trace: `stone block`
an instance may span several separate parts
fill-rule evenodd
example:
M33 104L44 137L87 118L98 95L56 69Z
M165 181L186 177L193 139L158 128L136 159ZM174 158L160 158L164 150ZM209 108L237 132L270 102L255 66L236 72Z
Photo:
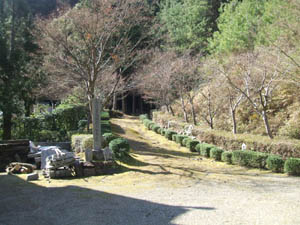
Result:
M32 181L40 179L39 178L39 177L38 173L34 172L35 173L28 174L27 177L27 181Z

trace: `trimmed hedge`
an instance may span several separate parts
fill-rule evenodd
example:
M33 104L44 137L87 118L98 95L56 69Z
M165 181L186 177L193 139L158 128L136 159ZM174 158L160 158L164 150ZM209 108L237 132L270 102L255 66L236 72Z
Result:
M111 133L104 133L103 136L107 144L108 144L113 140L119 137L117 137L117 136Z
M268 157L268 154L258 152L250 151L244 151L240 150L238 151L234 151L232 154L232 163L235 164L242 166L257 168L265 168L266 164L266 161Z
M172 135L172 141L176 142L176 140L177 134L173 134L175 135Z
M158 133L158 131L160 128L161 127L156 124L154 124L151 128L154 132Z
M121 158L128 155L128 154L130 150L130 146L127 140L123 138L116 138L109 143L109 147L113 152L116 158Z
M187 137L182 140L182 145L186 147L187 147L187 142L193 139L190 139L192 138Z
M165 136L166 130L165 129L161 129L161 135L164 136Z
M229 163L227 164L232 164L232 152L224 151L221 156L221 160L224 162Z
M293 175L300 176L300 158L290 158L286 160L284 166L284 172L287 173L289 174L287 175Z
M165 132L165 136L168 140L172 140L172 136L178 134L174 131L170 130L166 130Z
M211 148L210 151L210 157L217 161L221 161L221 156L224 151L224 150L214 147L215 148Z
M196 152L196 147L198 143L199 145L199 141L193 140L189 139L191 140L187 140L186 143L186 147L189 148L190 151L192 152Z
M147 114L143 114L139 116L139 119L143 121L143 120L148 119L149 119Z
M176 143L181 144L179 145L184 146L183 143L183 139L188 138L188 136L184 135L176 135Z
M210 157L210 150L216 146L210 144L204 143L200 143L197 148L197 146L196 145L196 150L199 151L200 155L206 157Z
M84 151L87 149L93 149L93 144L94 140L93 139L93 135L90 136L84 139L82 143L82 147ZM103 137L101 140L101 147L103 148L107 146L107 143Z
M267 168L271 170L273 172L283 172L284 166L284 159L283 161L282 157L275 155L269 155L266 162Z

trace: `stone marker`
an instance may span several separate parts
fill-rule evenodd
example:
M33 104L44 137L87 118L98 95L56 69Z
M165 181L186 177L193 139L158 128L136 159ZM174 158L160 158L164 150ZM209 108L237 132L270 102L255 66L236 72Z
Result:
M85 152L85 159L87 162L91 162L93 159L93 151L90 149L86 149Z
M92 102L93 108L93 138L94 142L93 144L94 150L99 151L101 150L101 119L100 115L101 111L101 106L99 98L94 98Z
M27 181L32 181L40 179L39 178L39 177L38 173L34 172L35 173L28 174L27 177Z

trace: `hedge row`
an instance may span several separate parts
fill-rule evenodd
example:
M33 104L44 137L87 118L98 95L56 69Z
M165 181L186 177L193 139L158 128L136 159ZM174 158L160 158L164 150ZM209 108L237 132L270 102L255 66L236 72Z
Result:
M277 155L270 154L253 151L245 150L241 150L230 152L217 147L217 146L198 141L190 138L190 137L178 134L175 131L163 129L145 116L143 114L140 118L145 126L150 130L152 130L159 134L165 136L168 140L172 140L179 144L188 148L192 152L198 152L201 156L206 157L212 158L217 161L222 161L227 163L232 164L253 168L268 169L274 172L284 172L290 175L295 175L300 176L300 158L290 158L284 161L283 158Z

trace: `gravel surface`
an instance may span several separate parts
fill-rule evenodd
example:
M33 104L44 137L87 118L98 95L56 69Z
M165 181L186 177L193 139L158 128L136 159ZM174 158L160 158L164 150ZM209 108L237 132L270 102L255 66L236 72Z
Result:
M114 131L129 139L132 148L134 160L123 164L120 173L107 176L100 176L81 179L61 180L53 180L49 183L42 179L34 182L27 183L22 176L10 176L0 173L0 225L7 225L95 225L163 225L167 224L180 225L222 225L226 224L243 225L253 225L257 224L276 225L300 224L300 194L299 189L300 181L299 177L288 177L282 174L274 174L267 171L253 170L225 164L202 158L153 133L144 129L136 119L126 119L120 120L114 119Z

